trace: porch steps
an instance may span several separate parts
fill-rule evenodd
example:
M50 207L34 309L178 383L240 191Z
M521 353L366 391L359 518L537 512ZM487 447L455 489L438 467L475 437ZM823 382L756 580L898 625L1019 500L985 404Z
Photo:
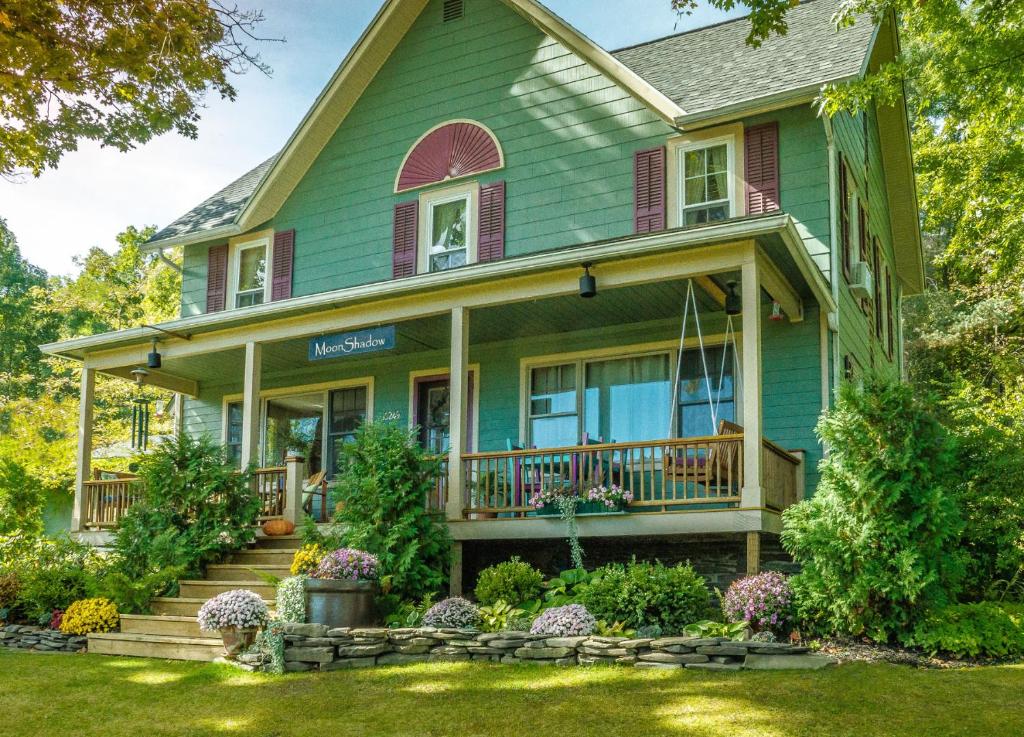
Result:
M188 660L211 661L223 654L223 644L220 638L169 636L118 632L116 633L90 634L88 640L88 652L96 654L147 657L174 660Z
M196 617L200 608L211 597L228 590L247 589L260 595L271 611L274 606L275 586L261 579L254 571L259 571L280 578L290 575L290 565L295 552L302 544L298 535L279 538L259 537L253 547L233 553L226 563L208 566L206 580L179 580L179 595L175 597L156 597L150 602L151 615L121 615L120 632L89 635L89 651L97 654L160 658L165 659L210 661L223 655L223 646L219 635L200 631Z

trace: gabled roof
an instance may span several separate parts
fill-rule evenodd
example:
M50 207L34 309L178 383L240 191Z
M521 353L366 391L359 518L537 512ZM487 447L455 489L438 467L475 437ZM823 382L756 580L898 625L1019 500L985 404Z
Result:
M769 39L757 50L744 43L750 25L745 17L608 53L535 0L502 0L516 12L598 69L673 126L685 128L694 123L706 124L712 116L733 117L749 109L774 102L776 107L798 103L800 97L814 97L822 83L853 78L864 70L876 28L869 20L837 32L830 21L841 0L809 0L787 12L788 35ZM428 0L387 0L279 154L258 166L153 236L148 243L150 248L178 245L242 233L272 218L426 5Z
M772 36L755 49L745 44L751 26L745 17L677 34L612 52L615 57L656 87L683 109L682 123L752 107L780 96L815 95L825 83L849 80L860 76L864 71L876 27L867 17L837 31L831 19L842 3L838 0L808 0L786 12L788 31L785 36Z

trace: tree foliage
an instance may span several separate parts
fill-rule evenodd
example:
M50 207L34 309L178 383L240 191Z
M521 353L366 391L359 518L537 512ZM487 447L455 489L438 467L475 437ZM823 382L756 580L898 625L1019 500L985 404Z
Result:
M428 456L410 432L389 423L366 423L358 431L354 442L345 446L346 464L338 480L338 496L341 505L335 519L344 529L344 544L373 553L378 557L382 587L389 589L395 599L410 600L441 590L445 583L451 548L446 526L437 524L424 505L440 471L439 461Z
M132 0L118 3L105 0L6 0L0 8L0 176L9 176L22 169L37 174L56 165L64 153L75 150L80 140L93 140L125 152L169 130L195 139L202 101L208 89L230 100L237 96L228 76L254 67L269 71L248 45L257 40L254 31L264 18L259 10L243 10L216 0Z
M804 620L816 621L828 631L867 636L882 641L907 634L924 612L949 604L958 592L964 564L958 548L963 523L955 500L955 446L940 423L912 387L869 376L861 388L845 383L835 407L822 417L816 432L832 452L821 463L821 478L814 497L785 511L782 544L803 570L791 580Z

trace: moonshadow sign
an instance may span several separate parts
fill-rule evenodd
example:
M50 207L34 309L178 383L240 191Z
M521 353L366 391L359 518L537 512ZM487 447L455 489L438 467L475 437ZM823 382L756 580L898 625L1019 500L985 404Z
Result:
M390 350L395 347L395 325L380 327L317 337L309 340L308 357L309 361L315 361Z

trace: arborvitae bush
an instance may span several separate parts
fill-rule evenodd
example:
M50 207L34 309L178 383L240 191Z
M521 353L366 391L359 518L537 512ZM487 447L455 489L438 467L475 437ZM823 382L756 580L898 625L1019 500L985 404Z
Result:
M480 572L474 594L478 603L484 606L491 606L500 601L515 606L539 597L543 580L542 572L515 556L509 560L484 569Z

